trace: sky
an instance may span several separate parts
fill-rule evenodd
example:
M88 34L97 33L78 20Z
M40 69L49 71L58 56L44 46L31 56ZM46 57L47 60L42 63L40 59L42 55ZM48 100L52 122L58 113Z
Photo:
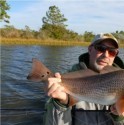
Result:
M45 15L46 17L46 12L48 11L49 7L54 5L58 7L60 10L63 15L64 13L64 17L68 19L66 23L64 24L68 24L67 29L71 30L80 34L82 34L86 31L95 33L95 34L99 33L114 32L118 30L119 31L124 31L124 0L7 0L7 2L10 6L11 8L8 12L11 18L10 19L10 25L12 25L16 28L20 29L24 29L26 25L30 27L30 29L38 31L42 26L42 19ZM1 23L1 27L2 27L7 24L3 23Z

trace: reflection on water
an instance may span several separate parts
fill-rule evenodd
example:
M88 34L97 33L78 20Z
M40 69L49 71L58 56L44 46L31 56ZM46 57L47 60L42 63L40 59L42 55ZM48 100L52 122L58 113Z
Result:
M32 58L37 58L46 64L51 70L55 72L57 71L62 73L67 71L75 63L77 63L79 55L87 51L87 48L83 47L59 47L39 46L2 46L1 49L1 95L2 121L2 125L41 125L42 123L42 117L45 111L44 110L44 106L46 99L46 95L44 94L43 87L42 83L34 83L27 80L26 78L31 68L32 62ZM122 49L121 49L119 55L124 61L124 50Z

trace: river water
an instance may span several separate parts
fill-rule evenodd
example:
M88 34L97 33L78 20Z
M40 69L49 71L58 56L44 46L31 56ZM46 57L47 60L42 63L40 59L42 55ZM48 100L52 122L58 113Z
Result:
M28 81L26 78L31 69L32 63L32 58L36 58L40 60L54 72L61 72L61 73L65 72L69 69L70 69L72 65L78 62L78 56L83 53L87 52L87 48L85 47L63 47L41 46L20 46L16 45L18 46L1 46L1 117L1 125L41 125L44 112L45 112L44 107L47 98L43 90L43 86L42 83L36 83ZM120 51L119 55L124 62L124 49L120 49Z

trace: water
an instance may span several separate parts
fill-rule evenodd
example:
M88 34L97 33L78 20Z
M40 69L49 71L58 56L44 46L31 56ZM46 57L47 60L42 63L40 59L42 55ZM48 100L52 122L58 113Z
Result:
M26 78L31 68L32 64L32 58L37 58L46 64L52 71L56 72L61 72L61 73L65 72L69 69L70 69L72 65L78 62L78 56L83 53L87 52L87 48L85 47L60 47L38 46L2 46L1 49L1 103L2 101L1 105L2 111L1 109L2 117L2 125L41 125L42 123L42 119L44 112L45 112L44 107L46 100L46 96L43 90L43 86L42 83L34 83L27 80ZM120 49L119 57L120 56L124 61L124 49Z

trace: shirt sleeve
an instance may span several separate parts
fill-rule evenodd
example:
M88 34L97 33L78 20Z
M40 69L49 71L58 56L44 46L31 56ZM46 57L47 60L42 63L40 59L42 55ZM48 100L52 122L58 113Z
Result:
M71 108L69 107L67 107L60 105L55 101L53 100L55 99L50 98L52 99L49 99L45 106L46 112L44 116L43 123L44 121L44 125L71 125L72 121L71 112Z

